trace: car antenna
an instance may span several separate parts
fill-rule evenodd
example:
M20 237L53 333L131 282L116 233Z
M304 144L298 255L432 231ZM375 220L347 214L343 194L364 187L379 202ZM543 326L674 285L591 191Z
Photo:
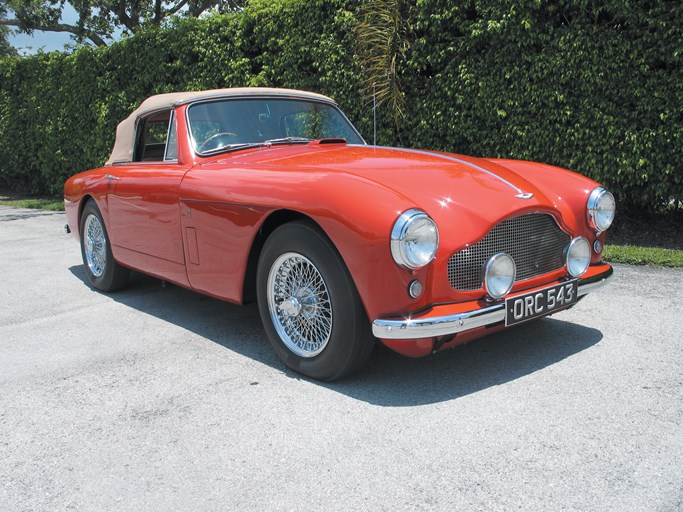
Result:
M375 86L373 86L373 146L376 146L376 93Z

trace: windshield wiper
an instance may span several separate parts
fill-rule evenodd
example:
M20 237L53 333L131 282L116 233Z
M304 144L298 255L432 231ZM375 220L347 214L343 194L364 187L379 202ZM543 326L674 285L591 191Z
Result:
M209 155L221 152L228 152L246 148L263 146L265 144L262 142L251 142L247 143L238 143L228 144L203 152L204 155Z
M229 152L254 147L262 147L274 144L299 143L307 143L312 141L312 139L301 137L286 137L273 139L260 142L234 143L232 144L227 144L203 153L203 154L208 155L219 153Z
M265 140L264 144L269 144L290 143L305 143L310 142L313 140L308 138L302 137L298 137L291 136L287 137Z

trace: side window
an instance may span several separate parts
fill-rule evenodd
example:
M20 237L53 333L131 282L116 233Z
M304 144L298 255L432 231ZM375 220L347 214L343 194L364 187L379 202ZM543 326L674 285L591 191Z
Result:
M173 160L177 159L177 144L175 124L175 120L172 109L163 111L156 112L138 121L136 136L136 144L134 154L134 161L158 161Z
M173 111L171 115L171 120L169 124L168 129L166 148L166 152L164 158L165 161L172 160L177 160L178 156L177 140L176 125L176 119Z

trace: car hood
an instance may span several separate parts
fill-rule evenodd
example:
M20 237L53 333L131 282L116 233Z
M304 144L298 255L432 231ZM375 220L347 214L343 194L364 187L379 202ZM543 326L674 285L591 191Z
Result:
M321 145L310 144L277 147L223 155L219 163L286 172L315 172L321 176L343 173L365 180L369 180L398 194L408 203L424 210L436 219L446 220L456 213L459 222L470 221L478 225L490 225L519 211L555 210L558 205L558 197L554 197L509 168L491 161L459 155L418 150L337 144ZM373 198L361 198L368 201Z

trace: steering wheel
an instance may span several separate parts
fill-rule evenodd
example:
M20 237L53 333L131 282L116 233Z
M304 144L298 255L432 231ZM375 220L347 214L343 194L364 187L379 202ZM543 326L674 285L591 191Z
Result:
M206 150L216 149L220 147L228 144L229 138L236 137L238 134L231 132L220 132L211 136L204 141L197 147L197 151L201 153ZM223 141L219 141L221 137L225 137L227 140Z

